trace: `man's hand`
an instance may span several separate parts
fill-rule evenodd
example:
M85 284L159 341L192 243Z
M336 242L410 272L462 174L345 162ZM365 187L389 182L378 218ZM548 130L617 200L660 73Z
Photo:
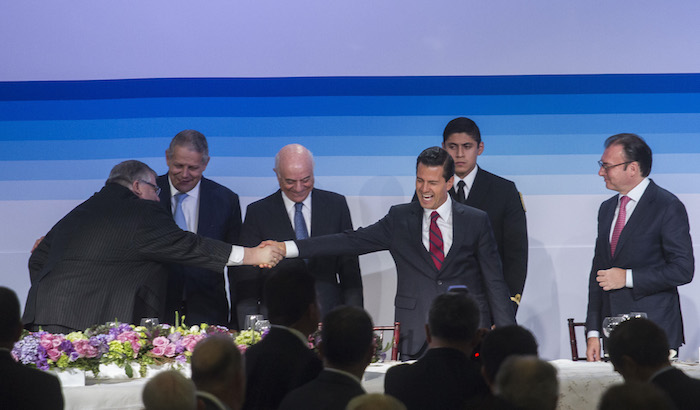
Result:
M596 279L600 286L606 291L623 288L626 284L626 270L619 268L611 268L606 270L599 270L597 273L597 277Z
M244 252L243 265L256 265L262 268L270 268L276 266L276 264L284 258L284 253L276 246L266 246L261 243L258 247L252 248L244 248Z
M42 241L45 237L46 236L41 236L43 237L38 238L35 242L30 252L33 253L34 251Z
M280 242L272 240L267 240L262 242L261 241L260 247L273 246L279 248L283 256L286 255L286 246L284 242Z
M600 340L598 337L591 337L587 339L587 346L586 355L587 361L600 361L601 359L600 355L601 351Z

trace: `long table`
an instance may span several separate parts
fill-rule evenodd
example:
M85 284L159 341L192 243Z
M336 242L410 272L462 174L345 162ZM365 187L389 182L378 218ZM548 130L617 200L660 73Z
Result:
M586 410L595 409L604 391L610 386L617 383L622 383L622 379L613 369L611 364L603 362L590 363L586 362L575 362L568 360L555 360L550 362L557 368L560 385L559 410ZM66 410L92 410L105 409L114 410L121 409L125 410L142 409L141 392L148 379L118 379L104 380L86 379L86 386L63 388ZM397 364L396 361L369 365L362 383L368 392L375 392L382 393L384 376L388 368ZM695 363L677 363L674 365L694 378L700 378L700 366Z

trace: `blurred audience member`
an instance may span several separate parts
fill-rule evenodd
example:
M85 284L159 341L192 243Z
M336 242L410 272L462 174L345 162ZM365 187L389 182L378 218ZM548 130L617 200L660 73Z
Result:
M406 406L393 396L377 393L372 393L370 394L363 394L352 399L348 404L345 410L407 410Z
M242 406L245 393L245 374L243 369L242 356L231 338L226 336L213 336L198 342L191 359L192 380L197 388L197 395L199 402L204 404L204 410L239 410Z
M549 363L534 356L511 355L501 366L496 377L495 386L495 394L520 409L525 410L556 410L559 392L559 386L556 369Z
M644 382L629 381L624 384L618 384L611 387L604 393L598 406L598 410L675 410L675 408L666 394L656 387Z
M192 381L183 376L179 371L173 370L168 370L159 373L149 380L144 387L142 394L142 399L146 410L193 410L197 409L197 404L195 392L195 387Z

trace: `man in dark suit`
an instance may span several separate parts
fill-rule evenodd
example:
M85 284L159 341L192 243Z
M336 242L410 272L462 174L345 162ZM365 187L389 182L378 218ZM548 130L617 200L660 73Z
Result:
M431 306L426 327L426 331L429 348L424 356L415 363L396 366L389 369L385 378L385 392L401 400L408 409L463 409L467 400L479 396L486 396L489 390L481 375L480 366L471 358L475 345L479 320L479 309L472 297L461 293L450 292L437 296Z
M606 347L615 370L622 375L626 382L637 382L650 383L658 387L668 395L678 410L697 409L700 402L700 380L692 378L670 364L669 359L669 344L663 330L650 320L641 318L634 318L621 323L612 331Z
M270 320L272 327L267 335L258 343L250 347L245 353L245 359L247 386L243 408L265 410L278 408L285 395L292 390L314 379L322 369L322 363L314 351L309 348L308 336L316 331L320 319L314 286L314 278L307 273L305 264L299 260L296 264L287 264L270 275L265 284L264 295Z
M450 121L444 129L442 147L449 152L455 162L455 176L450 195L457 201L484 211L488 214L494 234L502 264L504 277L508 287L516 312L521 299L527 274L528 244L526 216L521 196L513 182L488 172L477 165L477 157L483 153L484 147L479 128L471 119L460 117Z
M39 409L64 409L64 401L59 380L51 374L25 366L15 361L10 352L22 333L22 323L20 319L20 305L16 293L7 287L0 287L0 340L0 391L0 409L30 410Z
M270 239L279 241L319 236L342 232L353 228L349 210L344 196L331 192L314 188L313 157L309 150L298 144L291 144L282 148L275 157L275 170L280 188L277 192L248 206L242 231L240 243L246 246L257 246L261 241ZM338 305L363 306L363 291L358 259L357 255L316 257L307 260L308 270L316 280L316 290L322 317ZM257 268L237 268L235 285L239 325L243 325L246 315L261 313L259 305L265 305L261 300L264 277Z
M216 335L204 339L196 345L191 358L191 377L197 389L198 402L203 405L205 410L221 410L225 409L238 410L242 407L245 394L245 374L242 356L232 338L227 335Z
M648 177L652 163L652 151L643 139L634 134L618 134L608 138L605 143L605 150L600 161L599 175L603 177L607 188L620 193L602 203L598 216L598 233L589 281L589 296L586 326L588 330L587 341L587 357L589 361L600 360L600 345L599 332L605 317L636 312L645 312L651 320L664 329L672 349L676 350L684 341L680 302L677 287L690 282L694 274L694 258L687 214L684 206L676 196L658 186Z
M184 230L232 244L238 243L241 226L241 211L238 195L226 187L202 176L210 160L207 140L203 134L194 130L183 130L174 137L165 153L168 167L168 173L157 178L157 184L161 189L159 196L161 205L176 218L176 223ZM167 308L166 318L171 324L176 311L186 316L186 321L189 325L204 323L229 326L229 306L226 293L224 276L220 273L196 267L189 267L181 265L171 265L168 281ZM236 323L236 318L233 314L231 321ZM235 314L235 303L232 309Z
M113 168L103 189L78 206L56 224L32 253L29 262L31 286L27 299L23 321L29 330L38 330L39 326L48 331L64 333L115 320L127 323L138 323L142 317L162 317L165 308L164 295L167 276L166 262L200 266L215 271L222 271L226 265L252 264L274 266L281 255L262 252L266 248L249 249L206 238L181 230L166 211L158 204L158 188L155 184L156 173L146 165L138 161L131 160L120 163Z
M438 147L432 147L425 150L418 156L416 168L416 191L419 201L392 207L387 215L375 224L353 231L281 244L287 256L303 258L337 254L362 254L389 249L397 266L397 293L395 299L395 320L401 323L400 351L404 359L412 356L419 357L425 347L424 327L430 304L435 297L454 285L466 286L478 302L481 314L480 327L501 326L515 323L515 317L501 269L501 265L488 217L484 212L449 199L448 191L453 184L454 162L446 151Z
M325 369L312 381L290 392L280 405L280 410L294 410L298 409L319 410L344 410L351 399L366 393L360 382L366 368L371 362L375 348L374 341L373 323L368 314L361 308L350 306L343 306L335 309L323 318L319 349Z

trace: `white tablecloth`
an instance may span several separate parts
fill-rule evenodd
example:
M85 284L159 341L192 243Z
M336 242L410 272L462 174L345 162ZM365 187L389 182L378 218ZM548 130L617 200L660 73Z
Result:
M611 384L622 383L622 379L613 369L612 364L600 362L596 363L578 362L567 360L556 360L551 362L557 369L560 382L560 396L558 408L562 410L588 410L595 409L602 394ZM147 380L143 379L132 380L124 379L106 381L87 378L86 386L78 387L64 387L65 410L131 409L142 409L141 392ZM394 361L385 363L373 364L368 367L362 384L368 392L383 392L384 376L388 368L396 364ZM691 376L700 379L700 367L696 364L674 364L679 368Z

